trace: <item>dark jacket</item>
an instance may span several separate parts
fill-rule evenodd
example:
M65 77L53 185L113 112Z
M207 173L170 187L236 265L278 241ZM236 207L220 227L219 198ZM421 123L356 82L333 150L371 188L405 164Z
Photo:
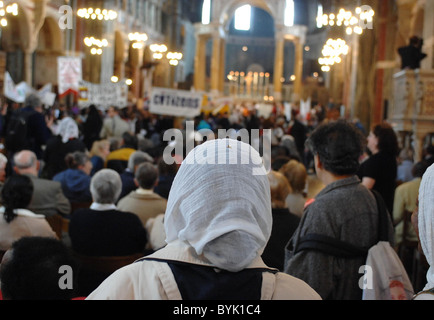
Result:
M42 159L42 146L46 144L48 140L52 135L51 131L48 127L46 123L44 114L37 112L33 112L29 117L27 121L27 135L29 144L28 148L32 151L37 155L38 159ZM30 112L35 110L30 107L28 107L21 109L25 112Z
M357 257L352 259L332 256L318 251L302 251L292 254L297 248L300 238L308 234L318 234L330 237L360 247L368 248L378 243L378 210L376 200L372 192L362 185L356 175L348 178L336 181L328 185L315 197L315 201L306 207L299 226L295 232L287 247L287 257L285 263L285 272L305 281L325 299L342 300L356 300L362 298L362 291L359 287L359 280L364 275L359 273L359 268L366 263L366 256ZM390 218L388 222L389 238L393 242L393 227Z
M280 271L283 271L285 247L299 225L300 219L299 217L291 213L288 208L274 209L273 207L272 212L273 222L271 235L262 255L263 261L270 267L276 268Z
M61 172L54 176L53 180L61 183L62 188L63 192L70 202L88 202L92 201L92 197L90 191L90 185L91 177L81 170L77 169L68 169Z
M51 179L58 173L67 169L67 166L65 161L65 157L68 153L72 153L76 151L86 152L86 147L83 141L79 139L72 139L65 143L62 142L62 138L59 136L53 136L47 141L46 148L43 154L43 159L45 163L43 170L43 177L47 179Z
M147 238L146 232L139 218L132 213L115 210L108 210L100 211L89 209L78 209L73 213L69 226L69 233L73 250L79 254L93 256L121 256L144 252Z

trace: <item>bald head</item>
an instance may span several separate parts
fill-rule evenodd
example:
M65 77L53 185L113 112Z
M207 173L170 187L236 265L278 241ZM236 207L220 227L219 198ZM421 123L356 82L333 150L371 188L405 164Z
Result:
M34 152L28 150L24 150L15 154L13 159L14 161L14 169L16 173L21 174L30 174L37 175L38 173L39 167L39 163L36 156Z

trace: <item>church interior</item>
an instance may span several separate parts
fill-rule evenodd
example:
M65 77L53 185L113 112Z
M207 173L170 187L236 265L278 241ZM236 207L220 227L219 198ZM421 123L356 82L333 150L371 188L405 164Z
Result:
M133 107L144 111L151 107L152 92L170 90L186 96L201 96L200 114L241 114L255 111L267 117L273 112L283 115L289 123L297 111L305 125L310 125L316 111L323 110L325 118L331 120L344 119L359 124L367 133L376 124L387 122L394 128L401 149L411 149L414 163L424 159L426 148L434 143L434 0L0 0L0 85L2 104L21 103L26 90L40 90L47 98L46 110L84 108L94 103L103 110L118 102L120 108ZM314 196L322 187L310 172L310 186L309 195ZM177 125L192 117L186 114L173 114ZM91 100L91 91L99 100ZM424 280L414 278L416 284Z

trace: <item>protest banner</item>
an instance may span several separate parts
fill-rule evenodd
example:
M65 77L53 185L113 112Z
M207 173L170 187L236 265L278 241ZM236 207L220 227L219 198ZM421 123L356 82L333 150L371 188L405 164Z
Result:
M9 99L17 103L22 103L26 100L25 99L27 92L27 85L24 81L18 85L15 84L10 74L6 70L4 80L4 96Z
M106 108L110 106L115 106L121 108L127 106L128 102L128 87L124 81L116 83L110 83L96 84L85 81L81 80L83 81L79 81L79 85L78 92L79 92L78 103L79 107L82 108L88 107L93 104L99 107Z
M9 99L17 103L24 103L27 95L33 92L37 94L40 98L43 105L49 106L53 106L56 98L56 94L52 92L52 84L46 84L38 91L29 86L26 82L20 82L17 86L10 75L6 70L4 78L4 96Z
M78 95L78 89L79 83L82 79L82 63L81 58L77 57L66 57L62 56L58 58L58 90L59 98L63 97L70 93Z
M203 94L188 91L154 87L151 92L151 97L149 103L149 112L156 114L183 117L194 117L200 115L202 104Z

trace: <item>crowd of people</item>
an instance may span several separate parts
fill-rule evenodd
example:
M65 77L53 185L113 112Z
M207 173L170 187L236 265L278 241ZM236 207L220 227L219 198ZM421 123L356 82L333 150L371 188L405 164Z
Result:
M416 163L399 147L396 133L388 123L374 124L368 135L351 121L328 118L321 107L314 108L307 123L295 109L289 118L276 104L269 117L259 116L254 108L237 108L230 112L203 114L193 119L195 130L208 129L215 132L220 129L271 130L271 169L267 172L259 151L237 138L195 140L195 148L187 154L170 154L179 161L168 164L162 154L170 142L163 139L164 132L171 128L185 129L185 123L174 117L155 115L131 105L120 110L113 106L105 110L92 106L80 110L60 107L45 114L38 96L29 95L23 106L12 106L3 114L1 135L6 147L0 157L1 204L0 213L0 251L3 256L0 272L1 293L5 299L72 299L78 297L90 299L330 299L362 299L359 267L365 264L367 252L356 252L350 257L310 248L306 243L317 237L367 249L377 244L380 230L378 204L373 192L378 193L387 209L387 241L396 251L405 240L420 242L428 263L432 262L431 242L432 220L430 190L418 191L431 181L431 146L421 162ZM51 278L60 265L71 265L75 274L80 275L80 257L122 257L139 254L141 259L101 278L90 286L74 278L74 290L65 291ZM11 144L9 138L11 124L18 114L24 115L26 140L21 145ZM419 201L418 226L404 232L405 212L415 212ZM314 195L308 195L308 176L315 176L324 186ZM28 288L18 278L26 282L33 265L39 284ZM252 161L244 162L240 160L246 151ZM231 160L221 166L221 156ZM429 293L421 293L418 298L430 297ZM252 169L258 169L262 174L252 174ZM39 249L26 256L26 250ZM429 281L424 292L432 289Z

